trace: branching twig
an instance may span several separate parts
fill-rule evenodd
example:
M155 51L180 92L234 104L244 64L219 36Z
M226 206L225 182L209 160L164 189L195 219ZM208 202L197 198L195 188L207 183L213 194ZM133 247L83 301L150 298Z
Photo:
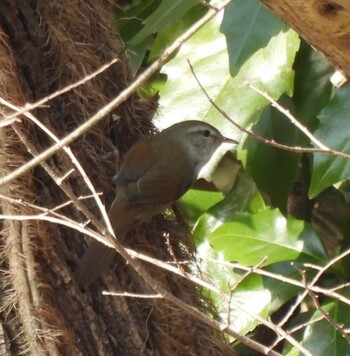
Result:
M251 271L257 274L278 280L284 283L288 283L297 287L304 288L303 283L297 280L292 278L286 277L282 275L270 272L260 268L245 266L238 263L231 262L212 259L204 259L204 260L224 265L246 271ZM308 286L316 293L320 293L324 295L339 301L350 306L350 300L344 296L340 294L335 292L336 289L334 288L327 289L316 286Z
M34 109L63 94L87 82L95 77L99 74L103 72L120 59L116 58L104 65L89 75L86 76L80 80L63 88L63 89L57 91L47 96L32 104L27 104L16 113L9 115L7 115L4 119L0 121L0 128L2 123L4 126L14 122L21 114L25 114Z
M165 238L165 242L167 249L178 269L181 273L185 273L185 271L184 269L179 262L176 255L171 243L170 238L170 234L166 232L166 233L163 234L164 238Z
M230 293L229 294L229 299L227 305L227 325L231 325L231 304L234 290L247 278L253 273L253 270L251 269L247 271L229 288ZM262 260L262 261L255 265L254 268L259 268L264 264L267 259L266 255Z
M112 229L104 206L91 181L83 168L69 147L63 147L63 149L71 160L73 164L81 175L88 188L89 188L94 198L104 220L106 225L102 225L98 219L79 201L68 184L65 184L63 177L59 178L52 168L45 162L41 162L42 166L55 182L74 203L77 208L81 210L86 217L102 232L105 230L105 226L107 226L108 230L112 232ZM23 132L19 125L15 124L14 123L13 128L28 150L34 157L38 155L36 148L32 145ZM45 132L50 138L56 142L59 142L59 138L36 118L35 116L28 112L24 115ZM0 99L0 103L20 113L20 108L12 104L1 98Z
M301 272L305 288L305 289L310 296L314 303L316 307L316 308L333 327L349 342L350 342L350 337L337 322L330 317L329 313L324 311L319 302L317 297L314 292L309 289L305 274L305 272Z
M293 307L294 310L298 307L309 293L308 294L308 289L311 290L316 291L316 288L313 289L313 288L317 282L326 271L333 265L350 254L350 249L348 249L330 261L324 266L320 268L318 272L308 284L307 289L304 286L304 292L298 296L298 301Z
M313 134L311 134L309 130L303 125L291 114L289 110L283 107L266 92L261 90L252 84L247 80L245 80L245 84L250 88L262 96L270 102L273 107L274 107L288 118L293 125L295 126L309 138L311 142L312 142L326 153L333 153L331 149L318 140Z
M226 119L242 132L246 133L249 136L259 141L268 145L292 152L303 153L321 153L334 155L346 159L350 159L350 155L346 154L342 152L330 149L301 147L291 146L286 145L278 143L273 140L267 139L257 134L250 130L246 129L233 120L225 111L218 106L208 93L199 80L193 68L192 64L188 61L189 67L190 65L190 70L201 89L208 100L215 109Z

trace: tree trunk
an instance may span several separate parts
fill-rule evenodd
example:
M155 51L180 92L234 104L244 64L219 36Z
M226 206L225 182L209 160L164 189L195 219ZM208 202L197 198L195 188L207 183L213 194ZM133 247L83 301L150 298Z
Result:
M101 294L104 289L144 294L152 292L133 270L119 260L116 269L105 278L90 286L86 291L78 287L73 274L89 239L70 227L52 223L53 218L74 222L93 228L88 216L102 218L84 178L71 158L63 150L36 168L0 188L0 209L2 214L13 217L22 216L17 221L11 218L1 221L1 337L0 342L2 354L57 355L229 355L232 351L209 327L187 315L181 310L162 299L141 299L105 296ZM32 112L43 125L59 138L64 137L112 99L132 80L122 45L113 28L114 12L110 2L101 0L74 1L66 0L41 1L19 0L2 0L0 15L0 97L15 105L22 106L27 102L34 102L80 79L116 57L117 62L91 80L49 101ZM70 146L73 154L80 163L108 209L114 196L113 177L125 152L140 136L153 133L154 129L150 120L156 108L155 100L140 100L136 94ZM53 140L36 123L22 115L18 120L0 129L0 176L4 176L53 144ZM162 260L172 259L172 253L179 260L193 258L187 231L176 223L157 216L143 229L134 232L129 244L133 248ZM144 268L165 287L183 301L207 313L215 314L196 287L183 278L145 264ZM1 109L3 114L13 113L2 101ZM170 249L163 236L165 231L170 234Z
M307 41L318 50L323 53L329 62L338 69L342 70L347 78L350 76L350 56L348 55L350 46L350 3L346 0L261 0L262 3L268 7L280 18L287 23L293 28Z

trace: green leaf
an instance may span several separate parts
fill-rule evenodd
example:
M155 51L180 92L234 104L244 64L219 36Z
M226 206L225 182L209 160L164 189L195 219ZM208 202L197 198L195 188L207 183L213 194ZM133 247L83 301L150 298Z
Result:
M148 38L148 39L133 47L129 45L128 46L127 55L129 59L131 65L132 71L133 74L138 73L137 72L140 68L145 58L148 48L149 44L152 42L152 38Z
M230 71L232 76L236 75L246 60L258 50L266 46L272 37L276 35L282 30L286 30L287 26L256 0L236 0L225 9L223 21L220 30L226 37L230 66Z
M136 73L139 69L146 55L149 45L153 40L152 36L147 37L144 41L132 45L129 41L141 31L143 27L143 23L157 8L162 0L151 0L146 2L144 1L137 5L132 7L127 11L119 15L118 19L116 21L116 26L119 33L126 45L127 50L126 53L129 59L133 73Z
M182 203L184 204L186 213L187 213L192 221L197 219L212 206L216 204L223 199L224 195L220 192L203 191L199 190L190 189L181 199Z
M332 149L350 154L350 127L347 123L350 112L350 103L349 99L350 91L350 86L346 86L336 91L335 95L329 105L321 111L319 117L320 123L314 135L323 143ZM313 168L309 193L310 197L315 197L328 187L334 184L350 178L350 161L346 159L336 157L332 155L318 154L314 154Z
M201 91L190 70L187 59L191 62L200 81L213 99L229 116L245 128L257 119L262 108L268 105L268 101L245 85L246 80L277 98L283 93L292 94L294 75L292 68L295 54L299 46L299 39L297 34L291 30L280 33L269 41L267 46L254 54L243 66L235 78L230 78L225 37L218 32L220 21L220 16L216 16L190 39L181 49L176 57L163 67L163 71L168 75L168 80L161 91L160 108L163 118L159 125L165 127L176 122L192 119L197 119L207 121L215 126L226 135L239 140L242 134L218 112L212 106Z
M196 21L203 16L207 9L203 6L194 6L193 8L168 27L159 31L155 40L152 46L150 54L148 60L150 62L157 59L162 53L167 46L172 43L175 39L181 35Z
M310 225L302 221L297 220L291 217L286 218L276 210L265 210L253 215L243 214L237 214L232 222L228 222L222 225L212 233L209 239L211 244L215 249L223 254L226 260L231 261L237 261L242 264L249 265L254 265L262 261L266 257L265 265L283 261L294 260L298 258L307 261L320 262L325 263L327 260L327 255L318 237Z
M327 320L324 319L316 323L313 323L306 327L302 344L312 355L322 356L337 355L350 355L350 344ZM327 301L321 305L322 309L329 314L329 315L339 326L344 325L347 329L350 324L350 310L348 306L340 302L332 301ZM311 320L316 319L323 315L317 310L312 317Z
M116 21L116 25L118 32L121 36L124 42L129 42L137 33L141 31L143 27L142 23L155 11L160 4L162 0L151 0L147 1L143 1L139 4L131 7L128 11L118 14L118 18Z
M309 130L313 130L317 123L316 116L324 106L329 103L332 87L330 80L330 76L334 72L334 68L328 63L322 54L315 50L308 44L304 41L302 41L294 64L295 76L295 83L293 96L296 112L297 119L309 128ZM305 138L304 142L309 142L309 139Z
M144 41L146 38L155 33L170 26L173 23L177 21L188 11L193 7L199 3L194 0L162 0L160 5L143 23L144 27L140 32L131 39L130 45L134 46Z
M193 230L193 234L197 243L206 240L212 232L226 221L230 221L234 215L238 212L249 210L258 211L266 208L259 194L253 181L249 175L243 173L239 178L235 185L233 190L222 200L213 206L206 212L201 215L197 221Z
M287 202L289 193L297 175L299 155L295 153L279 149L262 143L250 137L248 137L243 146L243 150L247 150L243 164L245 163L245 167L252 176L260 191L268 195L273 206L277 207L285 213L287 210ZM264 111L258 123L253 127L253 131L259 135L274 141L294 147L298 140L299 133L284 115L274 108L268 107ZM285 99L282 104L285 108L287 102Z

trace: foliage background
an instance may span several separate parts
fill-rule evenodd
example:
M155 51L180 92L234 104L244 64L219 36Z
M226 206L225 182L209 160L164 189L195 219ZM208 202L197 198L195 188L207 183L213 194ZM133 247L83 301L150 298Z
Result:
M240 163L239 173L233 188L229 193L189 191L183 199L192 224L203 274L223 291L232 294L232 302L229 309L216 295L212 295L223 318L233 324L236 330L258 339L262 322L255 317L270 318L277 324L291 330L294 338L313 355L344 355L350 352L346 329L350 325L348 293L349 263L347 252L349 245L349 197L348 180L350 166L348 160L330 154L294 152L267 145L243 133L217 111L207 99L196 81L188 63L190 61L199 80L215 103L237 124L265 138L292 147L312 148L315 144L298 129L271 103L247 85L247 81L268 94L290 112L324 144L339 152L350 153L348 141L350 126L346 123L349 109L348 86L337 88L329 81L334 69L315 51L292 30L261 5L257 0L236 0L226 8L223 16L218 15L187 41L180 50L142 90L145 97L160 92L158 127L165 127L176 122L189 119L200 119L215 125L226 135L239 141L235 154ZM135 75L156 60L167 46L209 9L194 0L135 1L119 15L116 25L125 42ZM280 346L283 354L296 355L301 351L285 342ZM319 293L305 292L307 283L319 286ZM250 353L244 345L236 345L243 354ZM246 275L247 266L258 267ZM327 267L319 273L321 266Z

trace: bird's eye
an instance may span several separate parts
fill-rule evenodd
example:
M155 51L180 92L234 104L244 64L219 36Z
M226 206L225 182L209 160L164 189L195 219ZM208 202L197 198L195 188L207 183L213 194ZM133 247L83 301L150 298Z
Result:
M204 138L205 137L209 137L211 134L209 130L204 130L203 133Z

